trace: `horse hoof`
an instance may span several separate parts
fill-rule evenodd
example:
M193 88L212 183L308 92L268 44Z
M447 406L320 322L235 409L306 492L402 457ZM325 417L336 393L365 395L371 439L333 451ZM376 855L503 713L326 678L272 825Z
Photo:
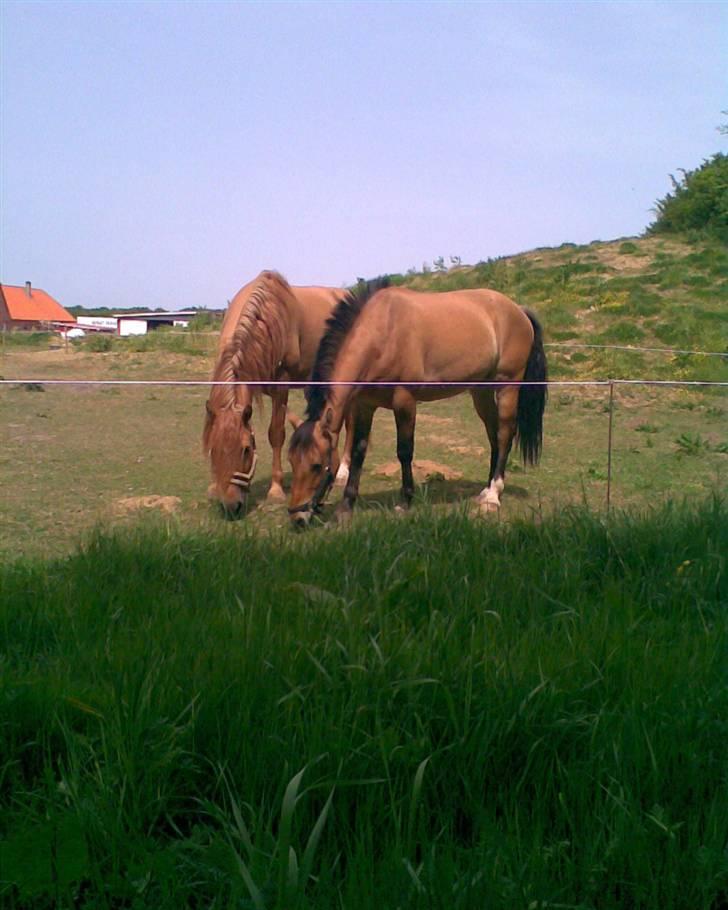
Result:
M350 523L353 515L352 510L348 509L337 509L334 514L334 518L337 524L341 526L345 526Z
M397 504L394 509L394 512L397 517L402 517L406 515L409 511L409 507L405 505L401 504Z
M492 500L484 499L479 502L479 512L481 515L498 514L500 507L500 502L496 500Z

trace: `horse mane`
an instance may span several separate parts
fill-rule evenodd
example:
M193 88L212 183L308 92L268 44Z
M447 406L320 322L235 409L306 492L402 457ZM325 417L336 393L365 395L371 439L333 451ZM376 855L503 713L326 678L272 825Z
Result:
M326 327L319 345L311 377L313 382L326 382L330 379L336 358L344 340L352 328L357 318L370 298L378 291L389 286L391 282L387 276L368 281L361 281L338 302L326 322ZM328 389L324 386L307 386L305 393L307 401L306 421L316 421L321 417L327 399Z
M276 271L263 271L256 280L242 308L239 319L232 336L220 352L213 373L213 381L227 384L214 387L211 396L219 408L231 407L236 403L235 387L233 383L272 380L285 353L288 325L286 309L282 304L281 295L293 293L286 279ZM260 387L255 387L251 390L254 398L260 398Z

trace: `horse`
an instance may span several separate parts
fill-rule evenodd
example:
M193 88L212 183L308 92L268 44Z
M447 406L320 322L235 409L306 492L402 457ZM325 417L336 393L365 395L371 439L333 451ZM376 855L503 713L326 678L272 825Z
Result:
M212 380L214 384L207 400L202 442L204 453L210 457L212 481L207 495L219 501L227 517L237 517L243 510L256 468L257 458L255 437L251 423L254 403L261 403L261 393L271 396L272 408L268 437L272 450L272 477L267 496L270 500L285 500L281 454L285 438L285 424L289 388L285 386L251 386L243 383L278 380L300 383L309 378L327 318L346 293L345 289L322 287L292 287L278 272L265 270L242 288L230 302L223 321ZM348 441L339 479L345 480L349 446Z
M447 399L468 389L491 446L489 480L477 498L481 512L498 511L505 482L506 465L514 438L518 437L524 462L536 465L541 455L546 385L518 385L522 382L546 383L547 367L541 326L535 316L498 291L481 289L434 293L389 286L386 278L356 287L333 310L319 348L311 377L328 384L309 388L306 418L297 428L289 446L289 459L294 472L288 513L295 527L304 528L319 510L332 484L338 466L337 443L345 413L353 408L353 437L348 480L335 516L340 522L350 518L356 499L374 413L378 407L392 409L395 417L402 482L399 510L408 509L414 493L412 466L417 402ZM473 382L505 383L488 387L447 386ZM362 386L358 382L387 384ZM424 381L443 385L416 385Z

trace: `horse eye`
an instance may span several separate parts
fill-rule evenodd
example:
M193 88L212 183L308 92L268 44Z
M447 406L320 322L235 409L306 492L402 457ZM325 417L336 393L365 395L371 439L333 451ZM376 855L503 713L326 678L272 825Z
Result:
M322 464L318 463L311 465L311 470L315 473L320 473L322 470Z

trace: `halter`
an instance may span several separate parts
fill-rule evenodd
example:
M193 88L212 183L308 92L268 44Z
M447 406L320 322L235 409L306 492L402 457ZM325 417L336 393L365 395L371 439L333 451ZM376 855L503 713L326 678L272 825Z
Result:
M243 492L248 492L256 469L258 457L257 452L253 451L252 461L250 468L247 472L235 472L232 476L229 482L232 485L238 486Z
M300 512L306 512L310 511L315 514L319 514L322 508L324 499L334 482L335 478L329 460L322 477L312 497L307 501L297 506L288 508L289 516Z
M247 472L239 471L232 474L229 483L238 487L245 493L249 492L251 483L256 469L258 457L256 449L255 434L250 430L252 446L252 459L250 467Z

